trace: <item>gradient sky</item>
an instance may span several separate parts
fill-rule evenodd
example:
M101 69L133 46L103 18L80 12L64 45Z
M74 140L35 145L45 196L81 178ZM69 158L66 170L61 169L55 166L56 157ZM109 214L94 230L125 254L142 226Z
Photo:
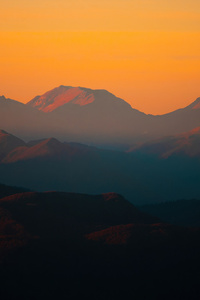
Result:
M61 85L83 86L93 88L103 88L126 100L134 107L147 113L162 114L187 105L200 96L200 0L194 0L103 0L99 1L95 0L67 0L0 0L0 64L1 68L0 77L0 94L24 102L28 101L35 96L55 87Z

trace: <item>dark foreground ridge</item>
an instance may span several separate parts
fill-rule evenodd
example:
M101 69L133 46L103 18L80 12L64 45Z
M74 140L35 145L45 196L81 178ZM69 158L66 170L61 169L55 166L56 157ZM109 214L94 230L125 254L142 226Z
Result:
M140 210L157 217L168 223L176 225L186 226L193 227L200 227L200 200L194 199L190 199L192 200L182 200L166 202L158 204L146 205L140 206Z
M112 193L93 196L81 194L50 192L43 193L27 192L10 195L0 199L0 239L1 289L0 293L3 299L68 299L78 299L87 297L87 299L136 299L199 299L200 294L199 285L199 279L200 260L199 256L200 244L200 230L183 228L163 223L158 219L140 211L118 194Z

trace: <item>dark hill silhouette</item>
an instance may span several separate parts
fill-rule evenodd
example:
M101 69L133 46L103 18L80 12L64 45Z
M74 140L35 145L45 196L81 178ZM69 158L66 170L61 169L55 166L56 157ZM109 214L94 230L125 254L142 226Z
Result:
M13 186L9 186L2 184L0 184L0 199L5 197L8 196L19 193L28 192L28 190L27 189Z
M136 224L140 223L145 224L150 224L159 220L156 218L141 212L121 196L117 194L113 193L98 195L92 195L69 193L47 192L43 193L29 192L25 192L10 195L0 199L0 232L1 236L0 245L0 260L11 253L10 252L26 245L33 240L38 239L63 240L70 240L70 242L82 243L85 235L97 230L101 230L114 225L132 223ZM18 192L21 190L16 188L15 191L12 187L8 187L10 192ZM0 184L0 192L5 194L5 187Z
M150 224L158 221L158 219L141 212L121 196L117 194L113 193L98 195L92 195L69 193L47 192L44 193L28 192L26 193L19 193L0 199L0 207L9 211L14 219L25 227L27 231L33 235L46 237L50 235L55 238L62 237L64 232L69 235L73 235L79 233L84 234L92 231L98 228L105 228L112 225L134 223ZM45 226L52 226L52 228Z
M188 229L184 231L182 228L177 227L164 223L157 223L153 224L132 224L118 225L114 226L88 234L85 237L89 240L97 241L104 244L115 245L129 245L132 247L137 240L138 243L138 239L143 238L145 241L145 243L151 242L155 243L155 246L158 245L158 240L163 242L169 239L169 237L175 240L177 238L183 238L182 234L189 234L193 231L188 230ZM152 244L149 246L152 247Z
M192 200L180 200L171 202L167 202L158 204L141 206L140 210L150 214L156 216L165 222L177 225L186 226L200 227L200 200L190 199Z
M66 297L72 299L79 299L86 294L88 299L116 299L120 298L131 299L169 299L171 294L171 299L198 299L200 294L198 278L200 264L199 255L200 246L198 229L193 230L159 223L157 219L141 212L122 197L114 193L93 196L89 195L50 192L46 193L23 193L10 196L0 200L0 246L1 288L0 295L5 299L23 299L27 298L32 299L52 299Z

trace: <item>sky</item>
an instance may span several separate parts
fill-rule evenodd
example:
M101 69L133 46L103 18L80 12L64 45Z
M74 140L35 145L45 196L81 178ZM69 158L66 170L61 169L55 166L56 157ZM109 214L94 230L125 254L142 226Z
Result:
M146 113L157 114L166 113L187 105L200 96L200 0L194 0L100 0L67 0L0 0L0 94L25 103L34 97L60 85L89 87L106 89L130 103L133 107Z

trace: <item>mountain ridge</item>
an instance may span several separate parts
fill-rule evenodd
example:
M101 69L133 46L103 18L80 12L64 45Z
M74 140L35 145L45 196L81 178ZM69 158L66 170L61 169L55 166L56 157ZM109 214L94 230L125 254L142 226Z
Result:
M99 95L100 93L103 100L103 95L109 95L118 99L130 107L132 106L125 101L124 100L117 97L113 94L106 90L102 89L95 89L95 90L83 87L77 86L79 87L74 87L61 85L61 86L55 88L51 90L40 96L37 96L28 102L27 101L27 105L29 105L45 112L51 112L57 109L57 108L67 104L67 103L76 104L82 106L87 105L96 101L97 103L98 99L98 93Z
M200 97L198 97L192 102L188 105L184 107L175 110L167 113L160 114L154 115L156 114L150 114L142 112L137 109L133 107L126 101L121 98L116 97L114 94L104 89L94 89L78 86L77 87L61 85L55 88L54 88L49 91L35 97L31 100L26 103L26 105L31 105L32 107L36 107L37 109L42 110L46 112L51 112L55 109L67 103L71 102L77 104L81 105L79 106L86 105L95 101L95 97L91 102L81 104L81 103L74 101L78 95L79 97L82 91L91 95L100 92L109 94L121 100L127 104L133 109L148 116L161 116L168 115L177 111L187 109L199 109L200 107ZM44 101L48 101L44 105L48 104L49 100L51 102L49 103L56 102L57 100L57 96L61 96L63 92L64 99L66 96L66 102L62 103L56 107L54 109L53 107L48 110L48 108L43 107L41 102ZM72 99L68 99L67 95L65 95L65 92L69 92L68 91L77 93L77 95L74 95L74 99L72 94ZM47 99L49 95L50 99ZM39 101L39 103L36 102Z
M167 158L171 156L178 155L184 155L190 157L199 157L200 159L200 126L189 131L179 134L168 136L150 141L151 142L142 143L133 147L128 150L128 152L134 152L139 151L143 153L150 154L154 154L158 155L162 158Z
M44 96L49 94L55 91L56 90L63 88L67 90L72 89L77 89L84 90L90 92L105 92L111 95L112 95L121 100L127 104L133 109L139 112L148 116L159 117L172 114L173 113L181 110L190 109L199 109L200 107L200 97L197 97L196 100L195 100L188 105L184 107L181 107L177 109L167 113L159 114L150 114L142 112L137 109L133 107L126 101L121 98L116 97L113 93L110 92L104 89L93 89L79 86L75 87L71 86L60 85L60 86L54 88L44 93L45 94L35 96L34 98L25 103L9 98L8 98L3 95L0 96L0 101L4 101L8 100L19 103L23 105L31 106L34 107L34 102L35 102L39 99L44 97ZM51 99L52 102L54 100L52 96ZM42 110L38 104L39 107L38 110ZM71 101L70 99L69 103ZM36 105L35 105L36 107L38 106Z
M27 141L40 139L54 137L62 141L73 142L112 149L128 149L131 145L174 134L179 134L193 129L200 126L200 111L198 108L200 101L200 97L188 106L170 113L162 115L148 115L133 108L124 100L103 89L94 90L87 88L66 86L62 85L47 92L41 96L37 96L26 104L1 97L0 106L0 127Z
M110 191L114 191L125 196L131 203L151 203L160 202L168 200L174 200L185 197L187 199L200 197L199 180L199 171L200 161L198 152L200 148L195 148L197 152L198 156L182 155L172 155L165 158L159 156L161 152L155 153L144 153L140 150L132 153L102 149L76 143L63 143L53 138L48 138L42 140L33 142L20 146L16 145L16 148L5 154L0 161L0 181L5 184L23 186L28 189L41 191L50 190L54 190L66 192L74 192L94 194L103 193ZM173 179L171 175L173 172Z

